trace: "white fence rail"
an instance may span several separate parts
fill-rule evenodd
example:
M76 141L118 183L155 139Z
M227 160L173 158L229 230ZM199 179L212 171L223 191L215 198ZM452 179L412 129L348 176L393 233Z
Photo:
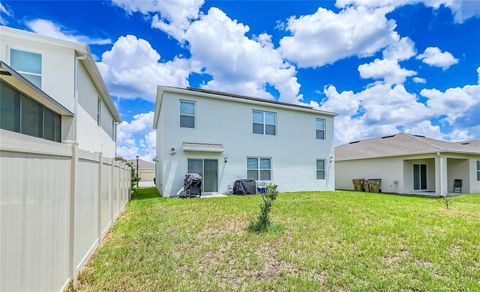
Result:
M123 164L101 155L79 150L76 144L61 144L6 131L0 129L0 291L57 291L65 289L70 281L76 279L78 273L88 260L125 206L129 199L130 170Z

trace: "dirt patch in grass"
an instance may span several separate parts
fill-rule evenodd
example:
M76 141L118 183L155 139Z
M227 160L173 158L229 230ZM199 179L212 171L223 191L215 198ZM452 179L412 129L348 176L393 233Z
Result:
M200 238L221 237L230 234L234 234L245 233L247 224L245 220L239 219L232 219L213 224L208 224L198 235L199 239Z
M397 255L388 255L384 257L384 260L387 266L388 267L389 267L393 265L398 265L401 261L409 256L409 254L407 250L401 250L399 254Z
M325 281L328 274L327 271L322 271L318 273L317 272L300 268L291 263L277 259L277 250L273 245L269 243L261 246L256 252L257 256L263 263L263 268L256 276L256 280L260 280L271 279L276 278L283 274L291 276L300 277L323 284Z

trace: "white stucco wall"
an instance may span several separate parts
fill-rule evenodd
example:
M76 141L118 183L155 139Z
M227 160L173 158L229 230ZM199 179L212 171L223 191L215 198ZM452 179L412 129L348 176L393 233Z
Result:
M336 161L336 189L342 189L353 190L352 178L362 178L367 179L374 178L378 178L382 179L382 192L403 193L409 194L415 192L413 188L413 164L427 164L427 191L436 192L440 195L440 185L437 186L439 178L438 169L436 164L440 161L435 153L428 155L418 155L398 157L367 159L340 161ZM443 154L446 165L446 173L443 177L449 182L445 184L449 192L453 192L453 180L458 178L463 180L463 193L480 193L480 181L477 181L476 172L476 162L479 158L470 158L472 156L456 154ZM400 181L397 189L393 183L396 180Z
M225 194L237 179L247 178L247 157L271 157L272 169L272 182L278 185L281 192L298 191L333 190L335 185L335 173L334 162L329 160L333 153L333 132L334 124L333 117L324 115L276 108L266 105L262 106L245 103L230 101L165 92L157 129L157 187L164 196L174 196L183 185L183 180L188 168L187 158L207 158L218 159L218 191ZM252 113L253 109L277 112L277 136L252 134ZM196 129L180 128L180 99L196 101ZM225 148L225 153L187 153L182 150L182 142L222 144ZM318 117L326 119L326 140L316 140L315 135L315 121ZM326 159L326 180L316 180L316 159ZM169 154L171 148L175 148L177 152L174 157ZM224 157L228 157L228 163L224 162Z
M376 159L369 159L346 161L337 161L335 166L336 168L336 188L339 189L354 190L352 179L382 179L382 183L381 188L383 192L399 193L403 192L404 181L403 164L403 160L399 158L380 158ZM394 181L399 181L398 185L394 185Z
M94 85L92 80L83 66L79 66L78 69L78 114L77 112L78 126L77 137L79 148L85 150L92 152L101 152L106 156L111 158L115 157L115 142L108 132L102 127L97 124L97 102L100 96L100 94ZM101 124L107 125L112 123L112 116L102 101L101 120Z
M41 89L58 102L74 113L75 63L75 48L68 45L60 45L50 39L26 32L0 27L0 59L10 65L10 49L12 48L42 54L42 74ZM96 122L97 98L101 96L98 91L83 65L78 65L78 80L79 106L77 115L78 121L77 139L80 149L93 152L103 152L105 156L113 158L115 154L115 143L112 128L112 116L106 106L102 103L102 127L98 126ZM62 140L74 140L74 123L72 117L62 116Z
M139 172L139 176L142 182L153 182L153 180L155 176L155 170L153 169L141 169L140 167Z
M417 190L414 190L414 177L413 164L425 164L427 169L427 187L426 191L433 192L436 190L436 186L435 181L436 180L435 173L436 172L435 165L435 158L425 158L423 159L418 159L404 160L403 169L404 173L404 177L403 192L406 193L413 193Z
M476 157L478 158L472 158L469 160L470 162L469 166L470 170L470 193L476 193L480 194L480 181L477 180L477 161L479 161L480 159L480 157Z
M0 30L0 59L10 65L10 48L42 54L42 80L41 89L68 109L73 112L74 108L74 49L62 46L55 45L45 42L34 41L26 38L13 36Z
M17 49L37 53L42 55L42 72L41 89L58 102L72 112L74 111L74 57L75 53L74 49L45 42L38 41L16 35L12 35L13 32L9 29L0 28L0 60L4 61L6 64L10 65L10 49ZM62 140L73 140L73 119L65 115L62 119Z
M447 161L448 191L453 192L454 179L462 179L462 193L468 193L470 189L470 163L469 159L458 159L448 158Z

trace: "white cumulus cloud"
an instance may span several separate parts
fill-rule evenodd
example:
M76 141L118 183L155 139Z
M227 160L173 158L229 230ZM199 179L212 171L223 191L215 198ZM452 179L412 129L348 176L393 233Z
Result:
M84 44L97 45L101 45L110 44L111 40L107 38L93 38L88 36L76 34L75 32L67 30L61 26L49 20L43 19L33 19L25 23L28 28L34 32L43 35L66 40L80 43Z
M467 19L480 16L480 1L474 0L336 0L336 6L338 7L359 6L371 8L388 8L392 10L398 7L406 5L422 3L426 6L437 9L442 5L451 9L456 23L464 23Z
M150 162L155 157L156 133L152 128L153 122L154 112L135 114L131 122L124 121L119 124L117 128L117 155L119 155L126 159L134 159L137 154L143 159Z
M370 9L363 7L348 7L336 13L321 7L313 14L289 18L286 29L291 35L283 37L280 41L280 50L286 58L296 63L300 67L317 67L333 63L338 60L353 56L363 57L372 55L378 51L399 40L399 35L393 30L397 27L395 21L386 18L387 9Z
M468 86L454 88L450 88L444 91L443 92L437 89L424 89L419 93L424 97L428 98L427 105L432 111L434 115L438 117L442 116L446 116L448 121L452 123L466 112L470 108L480 103L480 85L466 85Z
M403 60L407 60L416 55L416 51L414 42L408 37L403 37L392 43L383 51L383 55L384 59L403 61Z
M165 62L160 62L160 54L151 46L149 42L131 35L121 37L116 41L111 49L103 53L100 61L97 65L112 94L121 98L140 98L151 101L155 101L156 89L158 85L178 86L183 87L188 86L188 77L190 73L190 65L188 60L180 58Z
M248 38L249 27L230 18L218 8L212 8L199 19L191 24L185 35L188 42L192 61L202 72L210 75L214 78L202 87L267 98L274 98L266 89L267 86L273 86L279 93L279 98L284 101L296 102L302 98L299 94L300 85L297 80L295 67L284 60L279 52L274 47L268 34L261 34L253 38Z
M112 0L113 3L130 13L139 12L145 15L152 15L152 27L160 29L178 40L183 40L185 31L187 30L191 22L199 17L200 9L204 2L204 0L155 0L149 1L127 0Z
M417 60L418 59L422 60L425 63L432 66L439 67L445 70L449 68L451 66L458 63L458 59L455 58L451 53L447 52L448 51L443 52L437 47L427 47L429 48L425 49L424 53L417 56Z
M415 71L405 69L400 67L400 66L396 60L385 59L381 60L376 58L373 62L367 64L363 64L358 67L359 72L361 77L365 79L371 78L376 79L383 79L387 83L403 83L407 77L413 76L417 74Z
M413 80L415 83L424 84L428 83L426 82L428 81L424 78L418 77L414 77Z
M355 93L351 91L338 92L334 86L328 86L324 90L327 100L321 105L323 109L339 112L340 116L335 119L336 143L343 143L364 138L380 136L395 133L401 131L398 129L408 129L429 118L429 110L425 105L417 101L417 96L409 92L401 85L394 85L379 83L366 88L365 90Z

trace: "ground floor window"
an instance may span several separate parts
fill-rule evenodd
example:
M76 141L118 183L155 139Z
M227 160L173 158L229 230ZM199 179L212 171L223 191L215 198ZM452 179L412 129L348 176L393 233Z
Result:
M6 83L0 80L0 128L2 129L59 142L61 141L61 119L60 115L50 110Z
M265 181L271 180L271 158L257 157L250 157L248 158L247 159L247 179L256 180L262 180L260 181L267 180Z
M480 181L480 160L478 160L477 163L477 181Z
M317 159L319 160L316 160L316 176L318 180L324 180L325 178L325 160L321 159Z

